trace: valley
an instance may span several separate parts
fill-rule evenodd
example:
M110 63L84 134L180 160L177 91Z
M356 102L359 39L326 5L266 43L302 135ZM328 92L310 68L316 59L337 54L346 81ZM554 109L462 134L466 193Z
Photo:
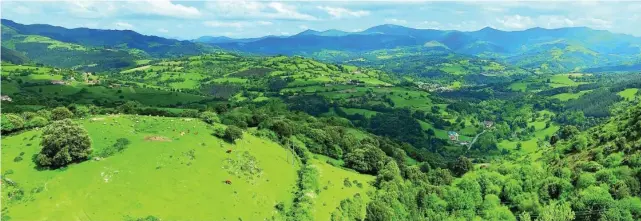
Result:
M2 220L115 220L138 221L181 220L348 220L386 221L410 220L641 220L641 71L634 66L639 62L641 38L583 27L505 31L487 27L476 31L451 31L415 28L386 24L359 31L307 30L294 35L241 38L205 36L192 40L179 40L140 34L130 30L69 28L40 24L27 25L2 18L1 106L1 150Z

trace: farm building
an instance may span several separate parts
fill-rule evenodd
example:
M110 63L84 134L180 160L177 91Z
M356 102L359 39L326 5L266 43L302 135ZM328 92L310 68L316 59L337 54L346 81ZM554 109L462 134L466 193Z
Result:
M453 131L449 131L448 134L448 135L450 139L450 140L454 141L458 141L459 137L459 134L457 132Z
M492 121L484 121L484 124L486 128L489 128L493 126L494 122Z

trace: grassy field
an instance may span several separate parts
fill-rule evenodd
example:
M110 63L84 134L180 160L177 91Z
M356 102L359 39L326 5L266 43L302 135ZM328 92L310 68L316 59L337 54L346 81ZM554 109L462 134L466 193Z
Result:
M331 213L339 206L341 201L351 197L358 193L363 197L365 203L363 205L362 211L365 212L365 206L369 199L367 192L375 190L371 183L375 180L375 176L361 174L340 168L335 167L319 159L313 159L311 162L320 173L319 182L321 186L321 190L314 205L315 216L315 220L330 220ZM345 186L345 179L347 179L353 184L350 186ZM360 188L356 183L361 184Z
M629 100L634 100L635 96L636 97L639 90L638 88L628 88L618 93L618 95L622 97L626 100L631 101Z
M560 100L561 101L567 101L572 99L576 99L582 96L587 93L591 92L591 90L584 90L586 91L582 91L575 93L563 93L552 96L552 98L555 98Z
M296 183L298 165L292 165L285 162L287 151L276 144L247 134L235 144L229 144L211 135L211 127L195 119L191 119L115 115L97 117L80 121L88 131L93 143L94 154L98 154L112 145L120 138L126 138L131 142L124 151L100 160L90 160L58 170L38 170L30 158L39 151L40 131L35 130L2 139L2 178L12 179L24 193L22 199L8 198L6 190L1 197L6 208L3 212L14 220L122 220L125 216L140 217L151 215L167 220L262 220L266 217L279 216L274 206L282 201L286 206L291 204ZM22 161L11 160L20 155L25 155ZM231 186L223 182L228 179L233 180ZM328 191L330 198L335 197L335 193ZM232 154L225 153L228 148L233 150ZM321 164L325 171L332 170Z

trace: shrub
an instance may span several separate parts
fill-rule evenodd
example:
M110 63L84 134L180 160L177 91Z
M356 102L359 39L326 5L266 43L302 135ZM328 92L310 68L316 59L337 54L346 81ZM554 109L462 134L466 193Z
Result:
M4 133L16 131L22 129L25 125L25 123L22 117L14 114L2 114L1 117L0 121L1 125L1 132Z
M58 108L54 108L51 112L51 119L55 121L60 120L71 118L73 117L73 113L65 107L56 107Z
M224 132L224 139L228 141L229 142L234 143L236 139L241 139L243 135L243 131L239 127L231 125L227 127Z
M213 112L210 111L206 111L200 114L200 119L209 124L219 123L221 122L217 114Z
M38 116L34 117L28 121L27 120L26 127L32 128L37 127L41 127L45 126L49 123L48 120L43 117Z
M36 159L38 165L45 167L57 168L65 166L71 163L86 160L91 152L91 141L86 130L78 124L68 119L57 121L53 123L44 129L42 136L41 144L43 148Z

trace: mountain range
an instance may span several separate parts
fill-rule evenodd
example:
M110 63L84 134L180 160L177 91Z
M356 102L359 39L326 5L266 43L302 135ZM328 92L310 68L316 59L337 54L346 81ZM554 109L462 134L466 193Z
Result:
M356 60L381 64L394 57L395 64L389 66L405 66L406 60L432 60L436 57L455 54L481 59L488 59L507 65L512 65L542 73L550 72L554 73L589 70L627 70L639 64L641 59L641 38L582 27L574 27L553 29L535 28L519 31L503 31L488 27L475 31L467 31L420 29L388 24L376 26L357 32L347 32L334 29L323 31L309 30L290 36L269 36L239 39L224 37L205 36L189 41L184 41L154 36L143 35L129 30L106 30L83 28L68 29L56 26L40 24L24 25L2 18L2 47L11 50L10 58L18 61L29 60L45 64L87 68L99 70L132 66L135 60L150 58L178 57L211 52L219 49L267 55L283 54L288 55L302 55L336 63L352 62ZM61 56L65 58L63 63L59 61ZM413 59L403 59L409 56Z
M553 29L533 28L521 31L503 31L488 27L475 31L449 31L429 29L419 29L387 24L377 26L358 32L347 32L336 30L319 31L307 30L295 35L287 37L268 37L249 39L227 39L223 41L208 41L201 38L200 42L206 43L226 49L263 54L307 55L324 60L324 56L313 56L324 51L339 51L346 54L340 57L345 60L358 59L374 50L423 47L424 51L443 50L453 53L496 59L509 64L517 65L527 68L551 72L563 72L605 66L619 65L626 62L637 62L641 54L641 38L583 27L574 27Z

